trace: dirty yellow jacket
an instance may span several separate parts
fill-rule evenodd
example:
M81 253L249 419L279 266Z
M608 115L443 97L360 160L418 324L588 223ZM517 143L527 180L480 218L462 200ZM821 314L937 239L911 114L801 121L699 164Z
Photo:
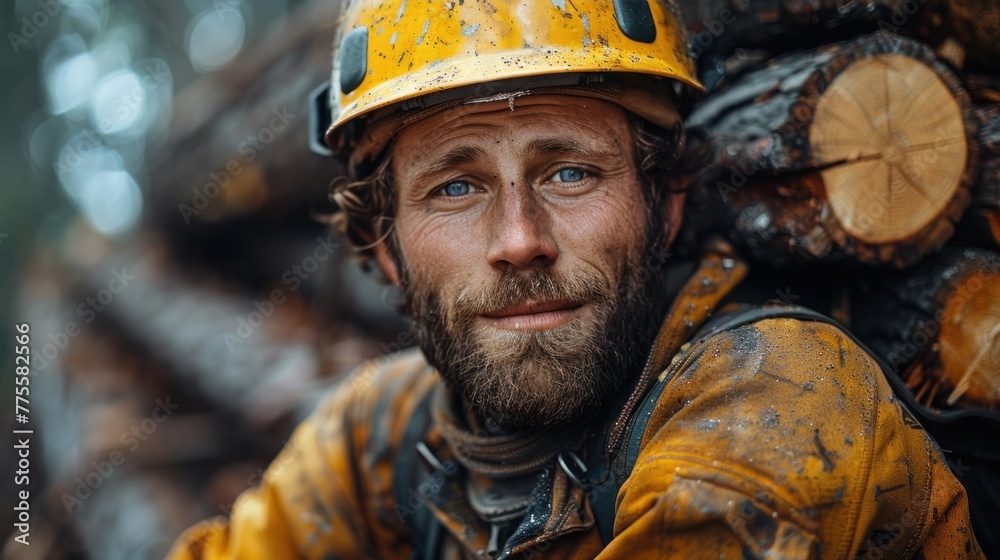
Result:
M677 297L646 367L665 381L639 442L635 465L616 493L613 538L605 547L596 529L592 499L559 468L549 469L534 491L545 497L545 507L530 511L515 545L504 551L504 557L568 559L737 558L982 558L972 531L965 491L948 469L940 450L898 402L875 362L834 325L786 318L765 319L691 344L683 344L743 271L729 259L706 259ZM228 517L205 521L182 534L168 556L169 560L410 558L414 547L403 519L414 503L400 503L393 489L393 470L400 442L425 396L443 383L418 351L408 351L361 367L298 429L257 486L239 497ZM444 530L442 559L485 558L489 529L469 508L461 485L441 479L435 489L440 500L429 504ZM431 423L424 442L447 457L441 434Z

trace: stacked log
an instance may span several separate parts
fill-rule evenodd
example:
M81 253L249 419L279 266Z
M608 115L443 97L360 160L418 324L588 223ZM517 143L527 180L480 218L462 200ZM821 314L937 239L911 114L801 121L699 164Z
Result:
M913 37L936 48L951 41L962 49L959 59L964 60L966 53L975 63L994 70L1000 67L1000 44L996 41L1000 32L1000 14L991 0L858 0L847 2L840 0L680 0L686 24L692 33L692 46L696 54L707 55L708 59L729 54L738 49L763 49L775 52L812 47L822 42L829 42L876 31L888 31Z
M175 241L186 243L192 250L234 229L254 230L265 226L271 229L309 222L312 214L328 212L327 194L330 182L343 172L336 160L310 153L309 93L329 79L330 56L340 9L340 2L309 2L277 31L236 60L232 66L198 81L177 96L168 138L150 176L148 221L154 228L168 230Z
M809 276L808 267L856 266L853 279L840 275L842 303L829 308L863 336L906 377L924 403L936 407L999 407L1000 399L987 378L998 366L991 353L996 344L991 335L998 318L986 300L976 302L976 313L949 303L968 283L995 282L995 254L984 249L1000 247L1000 81L980 59L999 43L980 40L982 36L1000 37L993 20L1000 16L1000 7L991 7L975 25L967 16L968 6L946 0L921 1L919 12L894 1L854 3L835 15L835 3L786 1L751 3L722 0L702 6L686 19L711 23L707 16L731 10L730 24L710 50L715 55L730 55L735 48L760 48L766 61L733 63L738 70L718 80L688 118L689 145L697 163L678 170L675 182L690 189L685 225L679 238L683 250L712 232L728 235L758 265L788 270L787 277ZM818 46L844 28L885 18L896 13L896 27L910 36L881 32ZM930 340L926 351L903 352L928 316L939 323L946 341ZM821 21L829 30L806 49L798 41L810 41L800 32ZM750 23L772 25L767 42ZM962 74L967 52L978 73ZM940 323L945 311L964 320ZM877 306L866 294L868 289L879 293ZM774 52L792 46L800 50Z
M200 268L196 274L179 267L170 250L151 241L110 251L106 258L78 270L79 292L93 294L107 285L112 270L128 276L128 284L100 314L100 319L118 326L135 348L159 361L174 380L228 410L237 413L246 424L263 430L290 415L301 417L299 407L304 399L379 351L372 342L345 329L324 323L309 310L309 303L300 285L305 281L300 275L278 273L256 293L246 294L230 280ZM316 275L327 278L334 287L343 282L315 270ZM331 254L326 263L334 271L340 261ZM286 267L303 275L306 269Z
M200 408L164 375L162 369L110 332L88 327L78 331L72 328L57 356L46 362L36 361L32 373L32 401L45 469L46 484L33 505L39 519L46 519L52 527L36 536L32 531L32 545L42 551L66 546L76 539L88 557L113 559L162 558L171 545L171 536L208 514L178 472L161 468L179 461L216 461L237 451L240 440L222 436L222 423L194 411ZM65 326L79 319L73 302L49 299L51 283L43 280L24 292L24 316L38 336L32 340L38 346L65 333ZM160 403L166 407L156 416L164 421L155 421L152 412ZM35 345L31 355L41 357L42 349ZM252 448L245 439L242 452Z
M1000 105L993 104L977 108L977 116L979 123L979 140L983 163L979 178L972 190L972 204L963 220L964 232L971 241L980 243L985 246L1000 247Z
M682 0L680 4L687 24L693 35L691 43L697 54L726 54L737 48L751 49L788 50L798 45L813 46L819 41L842 38L877 30L880 20L883 27L902 27L923 7L914 0L914 6L906 6L908 13L900 11L900 16L892 17L898 2L878 0L863 0L852 2L833 0L765 0L761 1L733 0Z
M366 359L413 344L395 310L400 298L347 265L349 250L318 218L332 210L327 198L329 182L343 172L337 161L310 153L309 94L329 78L332 46L341 3L306 2L281 26L223 70L205 76L175 97L169 136L154 162L147 185L143 235L116 245L84 228L72 226L51 252L35 250L34 271L21 288L23 315L34 331L32 355L50 358L33 366L38 385L36 418L41 429L47 489L36 509L53 524L48 544L69 543L80 551L71 557L160 559L181 530L206 517L228 513L238 493L255 484L292 429L310 413L329 388ZM182 407L136 447L122 440L123 431L148 419L153 402L168 396ZM128 278L128 285L102 303L113 270ZM108 477L93 472L112 456L125 458ZM34 543L41 558L46 544Z
M702 79L709 86L713 86L718 78L741 66L747 59L765 59L788 51L813 48L818 44L844 40L878 31L892 31L926 40L940 35L942 3L935 0L859 0L848 2L837 0L709 0L681 0L682 12L691 34L691 50L698 56Z
M919 402L931 408L947 408L959 402L973 406L989 406L1000 401L1000 254L984 249L949 249L906 271L871 276L859 284L852 305L852 330L867 341L895 370L900 372Z
M924 45L895 35L877 34L775 58L769 64L721 81L688 119L688 125L710 138L709 167L695 182L711 193L721 214L714 220L733 229L756 258L773 261L841 259L906 267L941 247L952 235L954 225L970 202L969 189L978 172L976 125L968 97L957 76Z
M983 104L991 104L1000 103L1000 76L995 76L973 73L969 73L965 77L970 93L974 100Z
M375 356L385 348L336 320L321 321L306 309L305 291L286 288L284 301L267 300L275 288L250 295L230 277L185 263L161 243L143 239L123 247L110 244L83 226L71 229L60 251L38 253L21 289L21 315L32 327L32 400L46 473L46 485L34 507L54 528L40 537L39 550L75 539L90 558L161 559L178 533L200 519L227 513L238 493L253 485L298 422L311 412L328 387L364 360Z
M852 330L860 336L897 371L916 402L913 409L920 412L923 425L945 451L949 464L967 491L973 513L972 523L980 544L990 558L1000 551L1000 538L990 520L1000 515L1000 506L994 498L999 472L995 443L1000 434L1000 415L995 410L1000 399L1000 253L988 250L950 248L907 270L871 275L858 283L852 302Z

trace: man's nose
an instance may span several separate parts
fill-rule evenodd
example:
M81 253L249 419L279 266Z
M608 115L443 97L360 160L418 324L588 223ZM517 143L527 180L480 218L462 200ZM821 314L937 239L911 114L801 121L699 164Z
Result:
M492 227L491 244L488 255L490 265L501 269L551 265L558 257L558 247L551 233L551 217L530 187L516 187L512 185L510 189L502 189L489 218L493 222Z

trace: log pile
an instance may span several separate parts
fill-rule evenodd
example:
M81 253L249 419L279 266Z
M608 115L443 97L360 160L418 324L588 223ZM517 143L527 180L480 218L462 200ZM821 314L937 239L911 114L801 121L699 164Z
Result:
M47 352L54 359L34 360L32 387L37 421L36 432L42 433L40 453L46 467L46 486L37 509L52 527L31 542L47 557L62 558L60 548L78 548L91 558L162 558L171 545L171 535L212 512L202 506L177 475L162 468L177 461L216 461L233 453L238 440L224 434L218 421L207 418L203 406L193 406L162 368L109 331L90 327L66 331L66 325L81 321L71 300L51 299L54 288L52 270L37 266L29 289L22 292L25 318L36 332L66 336L57 352ZM166 422L155 422L150 415L160 401L166 405ZM135 519L148 519L151 525L135 524ZM41 349L36 347L32 353L41 359Z
M310 153L308 100L310 92L329 78L330 58L341 2L309 2L277 31L238 58L232 66L203 78L179 94L174 106L169 138L150 174L148 223L157 229L170 232L171 237L196 248L200 242L227 239L235 231L253 231L262 227L284 229L309 222L311 213L328 213L327 193L330 182L343 172L337 161Z
M1000 42L997 37L1000 33L1000 12L992 0L937 0L941 7L941 17L947 37L952 38L961 44L972 61L992 70L1000 70Z
M676 184L690 188L684 231L680 234L682 252L713 232L729 236L757 266L776 267L794 278L835 265L854 272L841 278L844 302L829 309L883 353L929 407L1000 408L1000 395L990 389L1000 377L1000 367L991 351L997 344L990 334L1000 318L983 301L972 310L955 308L954 293L969 282L993 285L1000 235L1000 90L995 61L1000 37L1000 7L988 3L942 0L827 2L717 0L683 5L695 48L719 64L702 62L701 75L712 86L687 119L692 157L698 163L677 171ZM929 319L941 324L935 335L957 339L930 340L926 348L901 357L900 349L919 334L912 329ZM941 321L942 314L964 317L962 321Z
M1000 514L1000 506L989 498L1000 474L990 443L1000 430L1000 197L1000 4L985 0L864 0L855 2L788 0L682 2L694 52L701 54L698 74L709 90L688 116L689 158L673 175L675 186L689 191L678 251L694 253L707 234L727 235L753 264L743 294L810 306L837 318L887 363L892 377L913 396L923 418L950 419L926 424L958 466L969 494L977 537L988 554L1000 553L1000 537L985 521Z
M39 250L21 289L21 314L34 330L32 355L47 359L36 364L37 394L46 479L39 512L52 526L31 547L52 558L160 559L182 529L201 519L228 513L238 494L256 482L295 426L309 414L328 389L366 359L393 352L413 343L395 308L401 298L347 263L348 249L318 217L332 210L326 197L330 181L343 172L337 161L310 153L307 99L312 90L329 78L330 52L341 3L306 2L289 20L223 70L204 77L176 96L169 135L148 177L143 234L128 243L113 244L82 225L74 226L47 251ZM181 406L164 423L149 424L157 398ZM123 290L109 292L109 279L115 271L129 280ZM152 431L134 438L126 431L145 422Z
M72 534L90 558L162 559L177 534L198 520L227 513L238 494L258 481L267 464L327 390L357 365L392 348L337 316L322 319L309 299L308 278L295 277L300 284L283 284L279 273L262 294L250 292L232 277L180 258L156 236L143 237L126 246L114 246L81 224L71 230L61 248L35 260L21 291L21 314L34 330L32 391L47 479L39 510L54 528L34 543L41 550L64 545ZM339 255L331 255L312 279L334 286L347 285ZM293 245L285 247L286 257L300 263ZM356 291L344 290L347 298L367 299ZM267 298L281 288L283 299Z

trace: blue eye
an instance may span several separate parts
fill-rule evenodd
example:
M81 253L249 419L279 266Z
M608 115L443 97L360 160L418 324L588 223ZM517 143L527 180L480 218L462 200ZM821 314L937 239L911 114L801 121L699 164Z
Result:
M559 182L577 182L583 180L586 176L586 171L579 168L567 168L559 171L556 176Z
M466 195L471 191L471 187L467 181L453 181L443 187L442 191L446 196L455 197Z

